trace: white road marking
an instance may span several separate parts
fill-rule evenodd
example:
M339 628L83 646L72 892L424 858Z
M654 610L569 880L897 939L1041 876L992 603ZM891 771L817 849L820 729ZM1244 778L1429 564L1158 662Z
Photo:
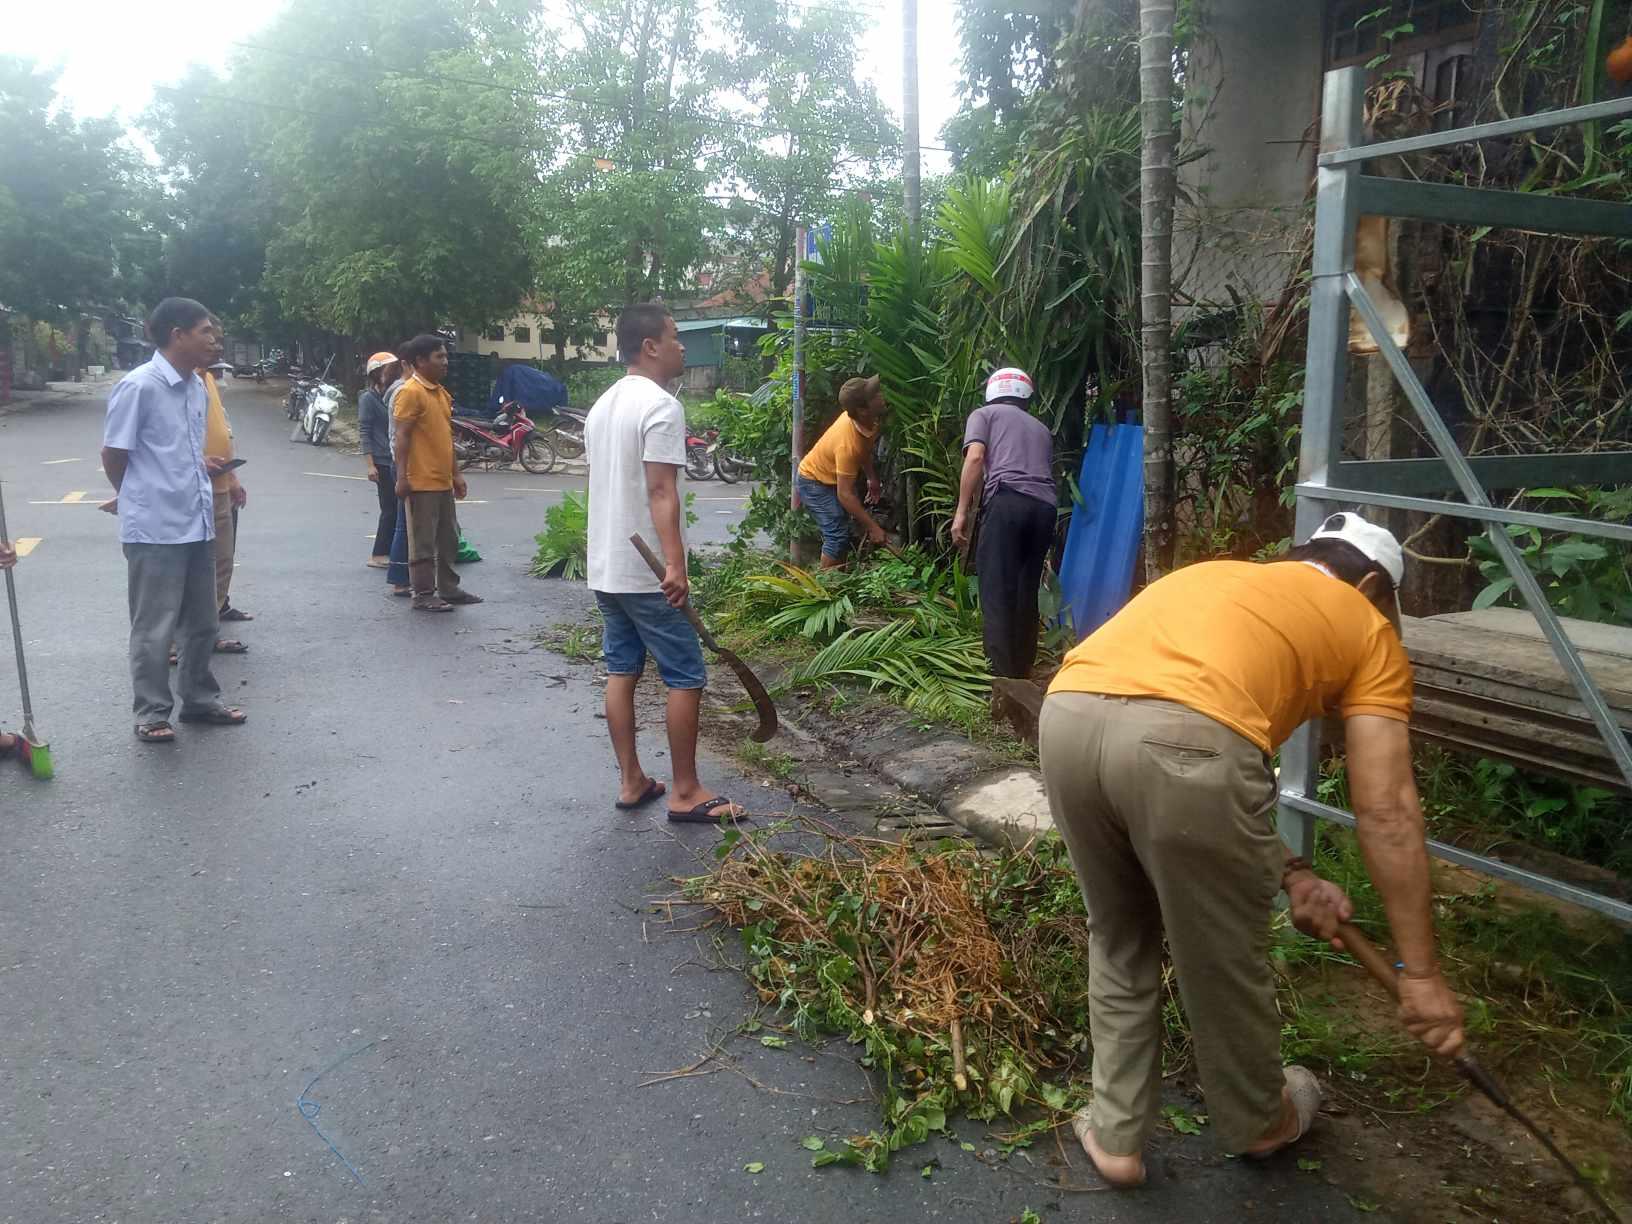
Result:
M15 552L19 558L27 558L41 542L41 538L35 537L22 537L14 541Z
M301 474L313 477L350 480L357 481L368 481L367 476L359 476L328 473L322 473L306 471Z
M84 501L87 496L87 491L72 491L60 499L44 500L30 500L28 504L39 505L95 505L99 503Z
M43 465L51 466L83 461L78 456L72 458L68 458L43 461Z
M73 491L66 494L62 499L62 504L77 504L83 501L87 495L87 491Z

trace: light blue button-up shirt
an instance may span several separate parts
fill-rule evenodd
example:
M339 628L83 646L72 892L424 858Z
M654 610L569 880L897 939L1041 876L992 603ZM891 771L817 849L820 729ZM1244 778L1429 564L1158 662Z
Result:
M196 373L180 374L161 353L155 352L151 360L124 376L109 397L103 446L129 452L128 465L118 495L121 543L180 544L214 539L213 498L203 450L207 401L203 383Z

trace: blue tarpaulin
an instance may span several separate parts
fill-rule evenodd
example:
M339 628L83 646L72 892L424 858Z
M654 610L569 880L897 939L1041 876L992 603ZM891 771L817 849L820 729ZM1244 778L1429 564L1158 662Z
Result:
M1080 500L1075 503L1059 576L1064 604L1071 610L1075 632L1079 640L1094 631L1122 607L1129 597L1143 527L1143 434L1142 425L1094 425L1077 483Z
M488 403L488 415L496 414L501 402L518 401L531 413L564 406L569 402L566 386L555 376L527 365L513 364L503 370L495 382Z

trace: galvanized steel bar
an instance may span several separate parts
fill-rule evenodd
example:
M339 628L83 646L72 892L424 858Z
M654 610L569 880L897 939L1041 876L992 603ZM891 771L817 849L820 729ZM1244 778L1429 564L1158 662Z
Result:
M1624 203L1527 192L1481 189L1460 186L1362 175L1356 178L1354 186L1359 214L1388 216L1448 224L1479 225L1556 234L1590 235L1617 238L1632 238L1632 209Z
M1632 451L1472 456L1466 460L1485 490L1549 487L1576 484L1632 484ZM1458 488L1447 464L1436 458L1373 460L1343 459L1334 461L1328 475L1331 482L1351 488L1396 494L1440 493Z
M1627 783L1632 788L1632 750L1613 713L1564 630L1534 576L1503 529L1493 523L1486 526L1486 535L1505 565L1581 699ZM1385 324L1360 280L1351 273L1346 278L1348 297L1363 320L1441 458L1447 463L1464 496L1471 505L1489 509L1490 501L1403 352L1393 343Z
M1317 490L1327 484L1331 462L1341 454L1343 386L1347 375L1349 306L1344 293L1344 278L1353 268L1357 215L1351 190L1355 169L1319 169L1305 381L1305 402L1299 461L1299 487L1312 490L1298 497L1295 526L1296 538L1304 540L1333 508ZM1364 70L1351 67L1326 74L1322 107L1321 150L1339 151L1359 142L1363 134ZM1281 784L1284 794L1312 794L1319 777L1320 726L1316 721L1301 726L1281 748ZM1300 856L1311 857L1314 849L1315 819L1282 801L1276 819L1282 839Z
M1515 865L1429 838L1426 843L1429 853L1438 858L1492 877L1501 878L1539 892L1603 914L1621 923L1632 925L1632 904L1536 873ZM1313 799L1283 793L1282 802L1311 819L1319 818L1352 828L1357 826L1354 814Z
M1330 151L1322 151L1317 164L1321 167L1339 167L1372 158L1426 151L1484 139L1514 135L1585 122L1632 116L1632 96L1616 99L1417 136Z
M1632 542L1632 524L1609 523L1538 512L1523 511L1493 506L1475 506L1452 502L1332 486L1312 486L1300 484L1294 490L1301 496L1316 496L1332 502L1359 505L1369 505L1462 518L1483 522L1509 523Z

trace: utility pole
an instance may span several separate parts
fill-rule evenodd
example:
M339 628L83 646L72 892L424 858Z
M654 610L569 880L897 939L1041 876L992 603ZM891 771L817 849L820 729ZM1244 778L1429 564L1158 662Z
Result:
M920 190L920 135L917 32L917 0L902 0L903 46L903 169L905 213L910 223L916 227L921 219Z
M1154 581L1171 566L1173 542L1173 476L1171 406L1171 296L1172 240L1175 186L1173 113L1172 109L1174 0L1140 0L1140 100L1142 139L1141 180L1141 357L1143 392L1145 510L1144 535L1146 582Z

